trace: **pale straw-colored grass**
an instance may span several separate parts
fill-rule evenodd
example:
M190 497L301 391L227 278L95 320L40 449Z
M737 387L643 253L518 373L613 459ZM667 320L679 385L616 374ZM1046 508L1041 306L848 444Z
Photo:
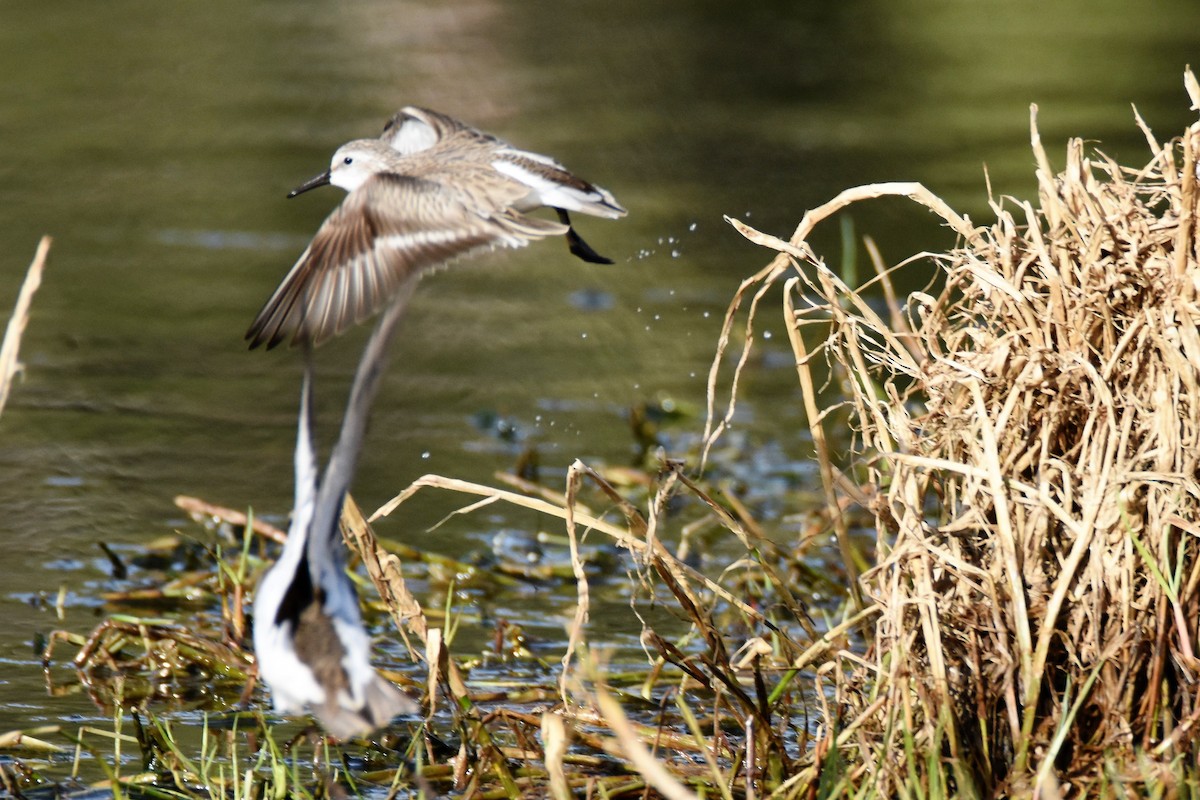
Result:
M1030 792L1067 796L1113 780L1146 785L1179 776L1179 764L1195 765L1200 591L1200 307L1196 207L1200 122L1164 144L1137 118L1151 151L1146 165L1129 169L1073 140L1057 173L1037 134L1035 108L1030 129L1039 189L1037 201L992 200L993 224L977 228L918 184L884 184L856 189L809 213L788 242L731 221L747 238L778 253L770 265L743 283L727 316L720 347L727 347L743 298L751 296L744 347L731 378L726 413L716 413L716 390L723 362L719 353L710 380L711 437L717 436L733 411L739 370L747 361L757 304L783 281L787 317L833 521L840 517L839 481L854 473L868 497L879 529L877 563L861 577L865 600L879 608L870 649L825 671L841 705L825 738L885 796L914 789L988 795ZM805 241L812 229L845 206L886 195L904 195L935 214L960 236L955 250L921 258L941 272L940 289L912 294L882 315L832 271ZM857 456L853 463L835 464L823 444L826 413L819 411L809 366L817 353L834 364L846 388ZM891 270L876 261L878 279L890 297ZM1185 85L1200 109L1200 89L1189 71Z
M20 345L28 320L33 297L40 286L42 277L52 240L51 236L42 236L33 260L28 269L20 290L14 311L8 322L3 342L0 346L0 414L6 405L13 381L22 368L18 358Z

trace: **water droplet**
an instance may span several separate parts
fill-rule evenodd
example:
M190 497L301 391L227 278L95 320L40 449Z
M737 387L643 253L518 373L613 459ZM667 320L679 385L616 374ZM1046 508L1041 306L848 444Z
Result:
M772 332L770 331L764 331L763 334L763 338L768 340L772 338Z
M688 230L694 232L697 228L698 223L697 222L693 222L689 224Z
M421 453L421 458L425 460L430 459L431 455L430 451L425 451Z
M588 338L588 334L586 332L582 332L584 333L581 333L581 338L584 339Z

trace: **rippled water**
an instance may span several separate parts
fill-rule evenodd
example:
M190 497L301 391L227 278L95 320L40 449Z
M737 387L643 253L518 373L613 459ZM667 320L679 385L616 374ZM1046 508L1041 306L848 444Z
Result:
M426 471L483 481L535 444L550 486L576 456L594 463L626 464L635 450L624 410L643 400L702 408L704 379L724 306L740 280L767 260L721 221L725 213L786 236L804 211L849 186L871 181L919 180L976 219L986 218L985 163L996 192L1027 195L1034 186L1028 145L1028 104L1039 103L1043 138L1053 156L1071 134L1101 140L1106 151L1136 165L1145 152L1129 103L1164 137L1190 122L1180 72L1198 51L1193 5L1182 0L1156 4L1152 15L1115 2L1054 4L923 2L700 4L568 2L171 3L66 1L0 5L0 307L9 307L41 233L57 237L21 354L28 370L0 421L0 587L0 730L96 712L83 698L43 700L34 637L56 626L88 630L109 569L97 541L135 546L171 529L194 530L170 502L180 493L282 519L287 512L298 365L295 352L245 352L242 331L341 194L330 188L285 201L287 190L326 166L331 151L344 140L373 135L397 107L414 102L447 111L530 149L546 152L611 190L631 212L625 221L579 219L581 234L615 266L584 265L555 241L458 265L425 279L398 344L373 423L356 495L370 509ZM745 479L785 494L804 479L808 454L790 365L778 325L749 376L742 425ZM388 536L455 555L488 545L497 529L534 527L528 516L499 509L443 527L434 541L424 531L461 500L429 494L380 528ZM927 216L893 200L856 213L856 230L874 235L890 258L949 243ZM365 331L322 348L320 412L327 440ZM67 618L60 622L34 600L67 589ZM693 440L702 423L693 413L668 429L673 442ZM529 599L502 598L504 611L519 618ZM839 233L818 236L835 258ZM616 618L596 621L598 631L623 629Z

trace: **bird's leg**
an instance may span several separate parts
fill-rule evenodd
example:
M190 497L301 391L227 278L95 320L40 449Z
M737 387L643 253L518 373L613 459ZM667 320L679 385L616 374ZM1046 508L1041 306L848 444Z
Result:
M562 223L568 226L568 230L566 234L570 252L577 257L586 262L600 264L614 264L612 260L599 254L581 238L571 225L570 219L567 211L560 208L555 208L558 217Z

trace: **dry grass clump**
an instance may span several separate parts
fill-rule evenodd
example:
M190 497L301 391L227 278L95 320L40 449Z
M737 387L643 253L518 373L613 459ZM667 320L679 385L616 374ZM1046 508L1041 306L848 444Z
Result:
M992 202L996 222L976 229L914 183L855 189L806 217L789 243L736 224L746 236L781 253L742 289L756 297L795 268L786 288L789 325L809 403L816 409L803 334L818 323L830 332L819 349L844 372L853 424L880 534L878 563L861 578L864 591L880 610L867 663L836 687L844 716L833 732L850 762L863 765L861 780L888 794L913 788L985 795L1037 792L1051 797L1120 783L1195 778L1200 580L1200 279L1196 225L1200 122L1174 141L1160 145L1139 117L1152 155L1145 167L1128 169L1075 140L1068 145L1066 168L1055 174L1039 140L1034 116L1031 141L1037 162L1038 200ZM925 258L938 266L945 286L935 293L915 293L886 320L836 277L804 242L814 225L844 205L884 194L908 195L943 218L961 237L956 250ZM839 476L826 454L822 459L831 499ZM1200 88L1187 73L1194 108L1200 108ZM819 444L823 416L812 414ZM887 270L878 276L892 298Z

